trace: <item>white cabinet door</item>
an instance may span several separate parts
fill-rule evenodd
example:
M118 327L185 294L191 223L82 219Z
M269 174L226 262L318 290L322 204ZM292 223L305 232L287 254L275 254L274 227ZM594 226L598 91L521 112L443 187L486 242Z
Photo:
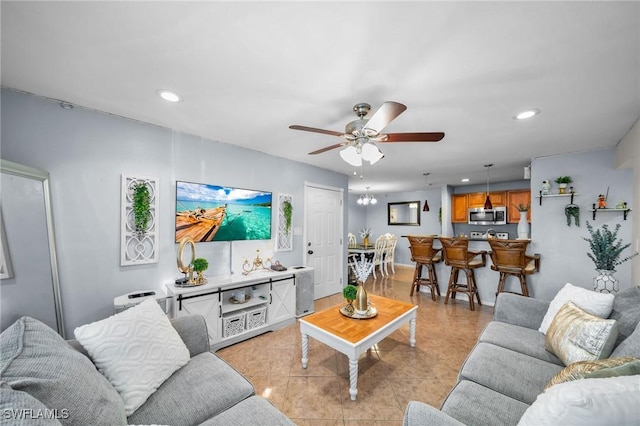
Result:
M270 295L271 297L270 303L268 309L268 323L272 324L295 317L295 292L294 279L292 278L282 280L273 282Z
M200 314L204 316L208 331L209 338L212 343L219 341L221 337L221 321L219 295L217 294L212 294L208 295L198 296L181 301L182 305L181 310L179 304L176 308L176 316L183 316L195 314Z

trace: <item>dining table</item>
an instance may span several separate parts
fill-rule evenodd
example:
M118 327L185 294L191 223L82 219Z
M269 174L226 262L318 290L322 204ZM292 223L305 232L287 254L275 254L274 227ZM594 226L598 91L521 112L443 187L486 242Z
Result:
M364 245L363 243L359 243L355 245L348 246L348 253L351 254L374 254L375 250L375 245L373 244Z

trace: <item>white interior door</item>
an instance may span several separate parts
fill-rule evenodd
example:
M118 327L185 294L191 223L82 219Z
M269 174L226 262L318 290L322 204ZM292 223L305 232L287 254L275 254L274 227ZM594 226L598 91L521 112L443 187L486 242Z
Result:
M310 184L305 184L305 251L306 265L314 268L314 295L315 299L342 292L343 258L342 236L343 232L343 193L342 189L314 186Z

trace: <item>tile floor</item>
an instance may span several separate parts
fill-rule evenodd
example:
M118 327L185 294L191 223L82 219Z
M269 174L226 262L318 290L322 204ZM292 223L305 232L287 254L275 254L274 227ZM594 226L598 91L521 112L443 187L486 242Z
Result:
M459 369L483 328L492 319L493 307L481 306L472 312L464 300L460 299L445 305L443 296L434 303L427 292L409 296L413 269L396 265L396 273L387 278L369 279L365 285L368 292L395 299L413 302L419 306L416 335L417 343L415 349L408 345L408 325L404 326L360 357L359 364L358 391L357 401L351 401L349 394L348 357L310 338L309 363L307 370L301 367L301 339L298 323L274 332L270 332L220 350L216 353L246 376L253 383L257 394L267 398L298 425L401 425L405 406L411 400L419 400L438 407L455 383ZM343 302L340 294L314 301L316 311Z

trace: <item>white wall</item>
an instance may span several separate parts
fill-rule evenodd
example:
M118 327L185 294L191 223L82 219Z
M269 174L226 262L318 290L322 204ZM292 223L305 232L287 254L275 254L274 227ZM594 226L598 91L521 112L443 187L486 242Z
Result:
M635 200L640 200L640 120L638 120L624 138L620 142L616 148L616 164L618 168L631 168L633 171L633 192ZM633 239L632 246L635 251L640 251L640 206L636 205L631 214L633 218L633 225L632 229ZM632 275L634 284L640 287L640 256L636 256L632 261Z
M2 158L48 171L51 179L53 212L57 243L63 312L68 335L72 335L74 327L112 315L114 297L140 289L162 289L179 275L176 265L176 246L174 242L175 180L181 180L264 190L293 195L293 227L303 227L303 186L306 181L344 189L346 194L348 183L348 176L257 152L78 107L68 110L61 108L57 102L9 90L2 90L1 104L2 122ZM158 177L160 209L159 262L155 264L120 267L120 181L122 173ZM229 242L197 243L197 256L208 258L210 266L207 276L229 273ZM255 255L255 248L262 248L261 257L267 257L265 250L273 251L274 243L270 242L235 242L233 248L234 264L241 263L243 255ZM277 252L274 256L286 265L303 264L303 248L302 235L294 235L294 252ZM37 240L25 244L39 244Z
M585 288L592 288L593 277L596 275L595 266L585 253L590 251L588 243L581 238L589 236L585 225L588 220L596 229L607 223L612 230L618 222L622 225L618 237L625 243L631 242L633 218L629 216L624 222L622 213L599 213L594 221L589 210L596 201L598 194L606 192L609 186L608 206L612 207L620 200L626 201L633 208L635 204L632 188L632 171L628 169L616 169L614 148L586 152L538 158L532 161L531 191L533 197L537 194L544 179L554 180L557 176L570 175L573 179L573 185L577 194L573 202L580 207L580 227L567 226L564 208L571 200L565 197L545 198L540 207L538 198L532 198L531 234L532 238L531 252L541 253L541 271L528 279L532 295L539 298L550 300L567 281ZM621 290L639 284L631 280L630 262L626 262L617 268L615 276L619 279ZM552 192L557 192L557 187L554 183ZM623 255L632 254L630 248Z

